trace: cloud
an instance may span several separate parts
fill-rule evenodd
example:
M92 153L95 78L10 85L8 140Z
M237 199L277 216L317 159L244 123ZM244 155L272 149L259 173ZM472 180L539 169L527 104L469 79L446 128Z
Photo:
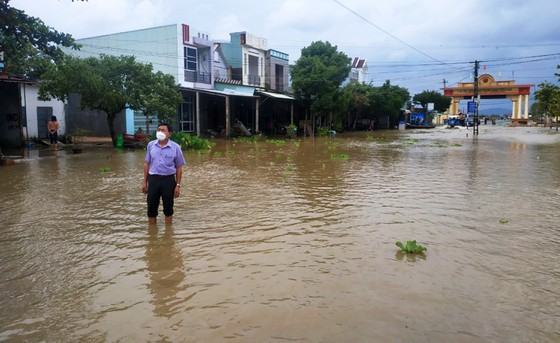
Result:
M172 23L187 23L217 39L228 39L228 32L245 31L267 38L270 47L289 53L292 61L298 58L301 48L317 40L328 40L349 55L367 58L370 64L382 64L389 61L403 61L409 63L431 62L430 59L384 33L330 0L275 0L267 1L245 0L234 3L224 0L207 0L203 2L188 0L91 0L86 2L66 0L11 0L12 5L42 19L50 26L79 38ZM523 1L519 0L471 0L462 2L439 0L424 1L414 0L387 1L339 0L375 24L416 48L439 60L456 61L524 56L556 52L560 46L560 23L557 19L558 7L556 0ZM413 89L431 83L436 89L444 76L455 82L470 75L445 66L441 70L449 70L449 75L435 75L426 79L427 72L419 70L416 76L395 68L371 68L371 75L376 82L389 78L400 79L403 84ZM535 82L535 76L551 72L559 61L552 60L540 64L499 66L488 67L490 72L511 75L512 71L522 80ZM538 47L537 43L550 43Z

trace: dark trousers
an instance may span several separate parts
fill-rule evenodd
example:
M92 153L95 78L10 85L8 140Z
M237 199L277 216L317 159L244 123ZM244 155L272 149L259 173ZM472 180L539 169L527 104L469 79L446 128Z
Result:
M148 175L147 207L148 217L157 217L160 200L160 197L163 201L163 209L164 215L168 217L173 215L174 194L176 185L175 175L170 175L166 176L160 175Z
M48 134L50 142L50 144L54 144L58 143L58 136L57 132L51 133L49 132Z

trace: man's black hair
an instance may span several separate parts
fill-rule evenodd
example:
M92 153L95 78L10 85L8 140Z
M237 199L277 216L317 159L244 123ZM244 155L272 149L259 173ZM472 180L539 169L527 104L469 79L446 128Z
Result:
M166 126L168 130L168 131L170 134L173 130L171 126L172 125L168 125L170 124L164 122L160 122L158 125L158 129L161 126Z

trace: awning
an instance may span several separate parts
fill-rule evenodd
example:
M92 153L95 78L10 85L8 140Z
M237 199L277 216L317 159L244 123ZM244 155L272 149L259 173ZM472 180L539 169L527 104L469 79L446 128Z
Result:
M295 98L284 94L274 93L262 91L257 91L257 93L261 94L274 98L288 100L295 100Z
M222 90L204 89L197 89L193 91L204 93L222 96L233 96L248 97L255 98L256 96L249 94L245 92L241 92L229 89Z
M254 96L255 90L255 88L253 87L242 85L227 84L223 83L216 82L214 85L215 90L218 91L228 93L228 95L237 95L242 94L246 96Z

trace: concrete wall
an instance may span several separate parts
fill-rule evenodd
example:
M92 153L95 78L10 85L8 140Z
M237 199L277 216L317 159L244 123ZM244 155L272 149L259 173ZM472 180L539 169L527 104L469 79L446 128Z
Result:
M67 134L79 134L95 136L109 136L110 134L106 118L106 114L102 112L80 108L80 96L77 94L71 94L65 107L66 117L66 130ZM116 133L126 133L126 115L124 109L115 119L114 125Z
M65 106L63 102L57 100L41 101L38 98L39 85L35 84L21 84L21 97L22 107L25 107L26 113L26 121L25 125L28 126L23 130L24 136L27 135L26 139L34 139L47 134L44 131L41 135L38 131L38 122L37 107L48 107L52 108L52 114L56 116L59 123L59 135L65 134L66 130L65 110Z
M78 51L65 49L66 52L82 58L91 57L96 57L102 54L113 55L117 56L124 55L133 55L139 62L146 63L151 63L155 71L160 71L167 74L173 75L178 83L184 82L183 64L182 37L178 34L182 32L181 25L174 24L170 25L112 34L82 39L76 41L83 46Z
M242 49L240 42L240 33L230 33L230 43L220 43L220 48L223 56L227 65L233 68L241 68L243 63Z
M280 92L287 92L288 88L289 78L289 65L288 60L279 59L271 55L269 50L266 57L266 71L265 75L266 81L266 88L272 90ZM276 89L276 81L278 77L282 78L283 85L283 89ZM276 75L276 65L281 65L283 68L283 75Z
M260 87L265 88L265 62L266 54L264 50L259 50L255 48L248 46L242 46L242 66L243 72L242 77L242 81L244 85L248 85ZM260 84L249 84L249 56L253 56L258 58L258 72L257 74L260 78Z

